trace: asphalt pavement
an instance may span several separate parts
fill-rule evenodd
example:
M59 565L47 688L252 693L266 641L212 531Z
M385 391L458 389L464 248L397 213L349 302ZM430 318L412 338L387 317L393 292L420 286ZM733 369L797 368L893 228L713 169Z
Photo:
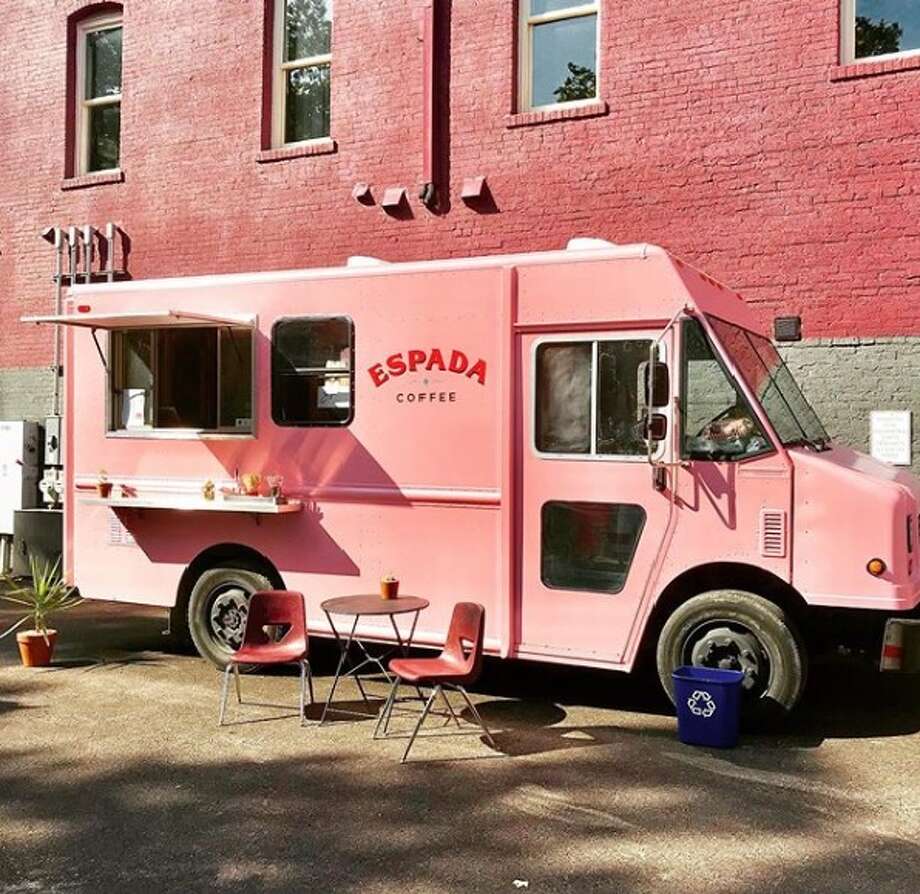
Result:
M920 885L920 678L882 676L842 661L814 667L805 701L787 729L743 738L739 748L724 752L679 744L670 707L650 680L594 671L489 660L473 697L496 736L495 750L477 734L433 723L405 767L397 762L406 739L372 741L372 720L298 725L296 670L244 677L244 706L231 705L230 726L216 728L219 674L197 657L176 652L163 634L163 611L108 603L88 603L58 620L62 638L53 668L21 669L11 637L0 641L0 893L41 892L303 891L318 892L624 892L914 892ZM312 644L318 698L326 697L335 662L331 642ZM413 718L407 713L398 718L394 733L404 736ZM350 707L362 707L351 683L342 695ZM0 627L14 615L2 609Z

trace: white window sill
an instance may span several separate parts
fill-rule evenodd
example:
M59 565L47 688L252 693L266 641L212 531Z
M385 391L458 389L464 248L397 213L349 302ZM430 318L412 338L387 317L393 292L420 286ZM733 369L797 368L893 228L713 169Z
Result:
M70 190L102 185L109 184L120 183L124 181L124 173L121 168L103 171L99 171L67 178L62 180L61 185L61 190Z
M876 58L870 57L849 63L837 65L831 68L830 81L838 81L920 69L920 52L909 55L881 57Z
M259 163L268 163L295 158L332 154L337 152L337 145L334 139L327 138L261 150L255 159Z
M106 432L106 438L133 440L137 439L162 440L188 440L192 441L215 440L254 440L256 436L253 432L215 432L186 429L135 429L133 430L118 430Z
M557 106L544 107L507 115L505 121L505 127L510 128L531 126L556 121L597 117L607 115L609 111L609 105L604 101L597 101L575 104L561 104Z

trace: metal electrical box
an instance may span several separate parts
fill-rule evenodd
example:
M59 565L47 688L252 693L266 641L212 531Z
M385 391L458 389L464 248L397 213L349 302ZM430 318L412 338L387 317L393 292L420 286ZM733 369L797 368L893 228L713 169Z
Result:
M39 505L38 484L43 445L40 439L40 430L37 423L18 421L1 421L0 426L0 535L10 535L14 533L13 514L16 510L32 508Z
M63 466L62 429L62 416L51 416L45 418L44 435L44 466Z
M47 564L50 568L61 559L63 543L63 510L39 509L17 510L14 514L14 528L12 569L15 576L27 576L31 575L30 556L35 558L40 564Z

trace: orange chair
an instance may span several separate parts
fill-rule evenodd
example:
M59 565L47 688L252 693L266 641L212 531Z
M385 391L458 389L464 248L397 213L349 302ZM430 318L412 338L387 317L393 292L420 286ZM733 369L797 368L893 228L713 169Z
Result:
M229 659L224 674L218 725L223 726L231 672L235 675L237 700L242 705L240 685L240 665L252 665L265 666L297 662L300 668L300 711L301 725L305 725L305 689L309 686L310 704L314 702L312 674L308 658L308 639L306 621L305 601L302 593L293 591L261 591L253 594L250 600L242 645ZM280 640L273 640L263 629L268 626L287 627Z
M484 632L485 612L484 606L473 603L458 603L454 608L444 649L439 656L432 658L398 658L390 661L389 670L396 677L379 716L374 737L386 736L400 683L410 684L420 690L421 685L433 687L407 744L400 763L405 763L417 735L437 698L441 694L450 714L459 727L459 722L444 692L445 687L461 694L478 724L492 746L496 747L493 738L464 687L475 682L481 673Z

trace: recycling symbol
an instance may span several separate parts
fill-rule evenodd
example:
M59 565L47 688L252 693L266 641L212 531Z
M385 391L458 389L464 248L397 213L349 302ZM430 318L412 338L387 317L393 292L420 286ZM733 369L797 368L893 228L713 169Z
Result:
M692 714L706 718L712 717L716 710L716 703L707 691L699 690L695 690L688 700L687 704Z

